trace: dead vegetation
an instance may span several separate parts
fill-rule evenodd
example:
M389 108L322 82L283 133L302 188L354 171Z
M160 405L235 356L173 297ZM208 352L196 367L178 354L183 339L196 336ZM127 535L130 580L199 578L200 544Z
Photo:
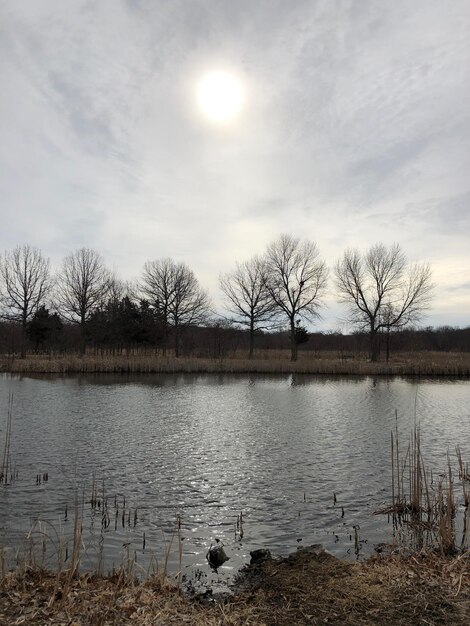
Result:
M345 563L326 553L317 546L300 550L283 560L269 560L243 574L239 591L222 602L202 602L181 596L176 587L160 577L141 583L126 581L117 574L112 577L84 576L73 578L69 584L64 573L59 577L48 572L28 570L9 574L0 582L0 624L6 626L59 624L90 625L132 624L136 626L186 624L204 626L322 624L352 625L363 624L415 625L451 624L456 626L467 624L470 607L470 560L468 552L450 559L434 554L404 558L396 556L375 557L365 562Z
M214 359L202 357L176 357L172 355L134 353L115 355L110 354L64 355L30 355L23 359L10 356L0 357L0 371L14 373L38 373L55 374L84 373L120 373L124 374L157 373L252 373L285 374L295 373L317 375L384 375L419 376L451 376L466 377L470 376L470 353L450 353L433 352L397 353L388 361L371 362L365 354L348 354L344 353L304 351L299 353L298 361L289 361L289 352L278 350L257 351L253 359L246 358L246 354L238 353L228 357Z
M422 452L420 427L416 426L411 434L407 448L401 450L398 431L398 418L396 415L396 428L391 433L391 456L392 480L391 491L392 501L390 505L375 512L375 514L385 514L392 520L394 532L394 540L397 547L417 552L424 550L428 552L438 552L443 556L450 556L469 548L470 508L470 477L467 464L463 460L460 447L456 446L457 477L448 452L445 471L435 476L426 466Z

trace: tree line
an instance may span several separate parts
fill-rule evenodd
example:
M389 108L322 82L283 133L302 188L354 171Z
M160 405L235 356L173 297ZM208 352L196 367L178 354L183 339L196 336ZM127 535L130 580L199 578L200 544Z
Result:
M47 343L53 345L65 326L74 326L80 352L84 353L88 344L126 348L142 345L157 346L165 353L171 345L176 357L180 354L183 332L188 328L239 328L245 329L249 339L248 354L253 357L256 337L287 329L292 360L297 360L298 347L309 338L304 324L316 322L324 308L330 272L315 243L285 234L268 244L265 252L235 266L230 272L220 275L219 284L224 300L224 314L216 315L207 292L199 283L194 273L185 263L166 258L146 262L138 279L132 283L123 282L108 269L101 255L90 248L81 248L65 257L58 272L53 276L49 260L35 247L22 245L0 255L0 315L3 320L16 323L20 331L21 355L25 355L28 342L37 350ZM361 253L358 249L347 249L332 270L336 298L346 306L344 320L358 333L367 335L371 360L378 360L380 340L385 336L389 347L390 334L416 324L430 304L433 290L431 271L427 264L410 264L399 245L386 246L378 243Z

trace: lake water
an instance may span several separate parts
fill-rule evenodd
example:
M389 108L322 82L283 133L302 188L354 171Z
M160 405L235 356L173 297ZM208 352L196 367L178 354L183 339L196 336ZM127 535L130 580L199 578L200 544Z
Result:
M249 551L264 546L277 554L285 554L304 544L321 543L339 557L354 558L354 526L358 527L362 555L370 554L375 543L391 539L391 528L385 516L374 516L373 511L391 502L390 437L397 411L401 439L405 444L416 421L421 425L423 450L426 464L438 472L445 470L447 451L460 444L464 459L470 461L470 381L244 375L156 375L134 376L20 377L0 376L0 451L3 455L9 393L13 394L11 451L17 477L9 486L0 486L0 546L8 546L7 556L10 562L36 520L47 521L48 551L53 552L53 537L69 537L73 531L74 499L85 500L83 567L93 569L102 553L105 571L131 553L140 572L146 572L155 558L161 563L179 514L181 521L184 572L215 583L224 581L249 560ZM204 556L216 538L222 540L230 560L213 575ZM102 528L101 510L90 506L93 477L97 484L101 508L103 486L108 506L109 526ZM173 572L178 566L177 546L173 545L168 559ZM243 512L243 539L236 531L237 517Z

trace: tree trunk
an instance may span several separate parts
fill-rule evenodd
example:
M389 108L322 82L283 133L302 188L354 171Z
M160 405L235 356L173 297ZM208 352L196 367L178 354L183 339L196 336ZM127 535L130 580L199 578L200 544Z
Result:
M387 328L386 345L386 360L387 364L389 362L390 352L390 327Z
M165 358L167 351L168 331L168 325L165 321L163 327L163 334L162 349L162 353Z
M22 317L22 322L21 337L20 339L21 343L20 348L21 354L20 356L23 360L26 356L26 329L27 323L26 316L24 313Z
M176 322L174 327L175 339L175 357L178 358L180 353L180 337L179 326Z
M298 348L296 340L296 333L295 322L293 318L290 323L290 331L291 353L291 361L296 361L297 359L297 350Z
M378 334L375 328L371 327L370 332L370 359L373 363L378 361L379 350L378 339Z
M85 319L83 315L80 322L80 355L81 357L85 355L86 347L86 338Z
M250 334L249 353L249 359L253 359L254 345L254 324L252 320L250 322Z

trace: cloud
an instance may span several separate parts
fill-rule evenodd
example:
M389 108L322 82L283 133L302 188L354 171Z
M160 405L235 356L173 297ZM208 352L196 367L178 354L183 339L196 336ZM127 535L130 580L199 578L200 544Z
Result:
M443 3L439 0L397 1L392 3L284 1L137 0L64 3L60 0L4 4L2 8L0 130L1 249L25 242L41 247L57 265L71 249L85 244L97 248L125 279L138 274L144 261L166 255L187 261L217 298L217 273L261 250L282 231L313 238L331 266L346 246L366 247L378 241L401 243L412 260L431 260L441 291L464 282L456 274L470 271L466 258L469 234L470 100L470 42L467 31L470 8L465 0ZM248 104L233 126L214 127L201 117L195 105L194 87L203 72L216 67L234 71L246 86ZM470 315L470 299L464 294L458 304L463 315ZM436 314L445 308L443 294Z

